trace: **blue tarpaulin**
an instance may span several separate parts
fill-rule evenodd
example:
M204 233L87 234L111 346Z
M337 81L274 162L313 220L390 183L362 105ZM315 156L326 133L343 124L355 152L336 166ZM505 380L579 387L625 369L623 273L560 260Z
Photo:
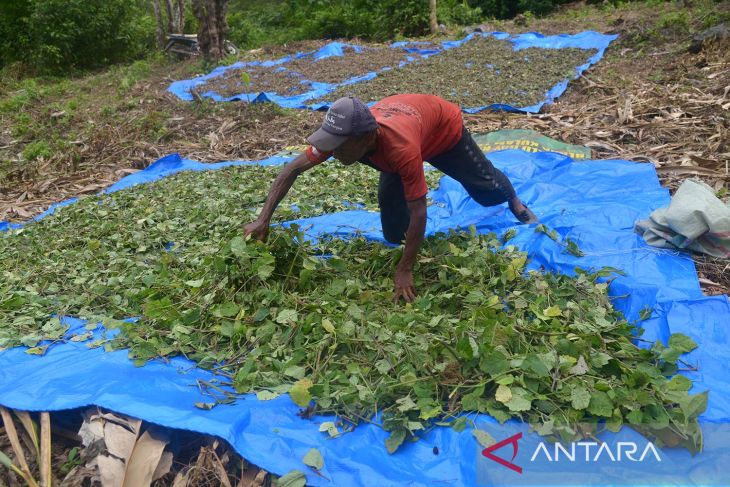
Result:
M506 150L489 154L494 164L508 174L521 198L534 210L544 224L578 243L586 255L580 259L565 252L564 248L531 226L520 226L504 206L484 208L475 203L456 182L446 176L430 195L434 203L428 210L428 233L472 225L480 232L501 232L513 227L518 233L511 243L528 252L532 267L572 274L574 267L595 268L610 266L625 271L609 287L615 306L635 321L645 306L652 308L652 316L641 323L647 340L664 340L677 331L689 335L700 346L682 359L700 369L684 373L694 381L693 393L710 390L708 410L700 417L705 437L705 451L693 457L683 449L659 449L660 461L650 454L644 461L615 461L605 455L596 462L571 462L565 465L531 456L540 437L515 422L499 425L486 415L469 415L479 427L488 429L497 440L519 433L523 435L512 462L525 469L521 475L483 457L469 427L461 432L439 426L390 456L383 445L387 434L376 426L364 424L334 440L319 431L319 425L332 417L299 418L299 408L285 395L270 401L259 401L249 394L234 404L207 411L196 409L192 404L210 400L194 387L196 378L209 380L214 376L182 358L135 367L124 351L106 352L73 342L52 345L44 356L28 355L23 347L0 352L0 405L23 410L49 411L96 405L162 425L219 436L229 442L245 459L279 475L296 468L306 473L311 485L439 485L466 486L481 483L494 485L561 484L625 485L630 484L725 485L730 446L730 379L726 369L730 359L730 304L726 296L704 297L700 289L694 264L688 255L647 246L633 230L634 222L669 203L669 192L659 184L653 165L618 160L577 162L559 154ZM296 221L313 237L331 233L347 237L355 232L382 241L378 213L355 210ZM185 169L202 170L252 162L227 162L216 165L202 164L173 155L161 159L147 169L123 179L109 190L145 183ZM617 448L647 441L626 426L618 434L601 434L600 439ZM322 476L316 475L301 462L310 448L318 448L325 460ZM82 329L84 322L66 318L71 334ZM282 163L282 157L257 162L261 164ZM501 455L510 458L510 449Z
M439 54L449 49L457 48L476 36L492 36L501 40L510 40L515 51L532 47L550 49L574 48L598 50L586 63L575 68L575 77L579 76L587 69L601 59L607 47L617 36L587 31L572 35L566 34L547 36L536 33L526 33L512 36L504 32L484 33L473 33L460 40L454 41L445 41L440 44L409 42L398 42L391 44L390 48L403 49L412 54L402 64L421 58ZM286 108L295 108L322 109L328 107L328 103L314 103L310 101L324 96L341 86L369 80L377 76L377 72L371 72L364 75L345 80L341 83L322 83L295 77L297 83L305 84L310 90L298 95L286 96L271 92L262 92L242 93L226 97L212 91L201 92L200 96L220 101L244 100L250 102L272 102ZM224 75L228 70L259 66L270 67L277 66L285 72L287 61L304 58L314 61L327 57L347 55L346 48L352 48L356 53L362 50L361 46L332 42L316 51L304 52L270 61L238 62L228 66L221 66L206 75L187 80L173 82L168 90L183 100L192 101L191 89L204 85L210 80ZM501 103L475 107L462 107L465 112L472 113L488 109L537 113L543 105L551 103L565 91L570 80L566 78L548 90L541 102L527 107L516 107Z

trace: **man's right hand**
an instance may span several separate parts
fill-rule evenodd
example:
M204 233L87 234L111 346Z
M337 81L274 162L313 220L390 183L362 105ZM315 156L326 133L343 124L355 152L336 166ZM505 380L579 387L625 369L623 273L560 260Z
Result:
M254 238L263 241L265 240L268 234L269 230L269 223L265 221L255 220L244 227L244 236L250 235Z
M306 151L295 158L295 159L284 167L274 181L258 218L244 227L244 236L250 235L254 238L262 241L266 239L269 231L269 224L271 217L279 203L288 192L298 175L324 161L309 161Z

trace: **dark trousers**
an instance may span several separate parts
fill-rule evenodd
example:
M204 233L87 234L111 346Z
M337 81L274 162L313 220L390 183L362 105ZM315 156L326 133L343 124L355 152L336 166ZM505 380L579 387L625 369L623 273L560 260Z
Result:
M499 170L495 168L476 144L468 130L464 127L461 139L451 150L432 158L428 162L447 175L460 182L470 196L482 206L494 206L510 200L515 196L515 191L509 179ZM399 243L403 241L410 219L401 179L398 174L380 172L378 196L384 238L390 243Z

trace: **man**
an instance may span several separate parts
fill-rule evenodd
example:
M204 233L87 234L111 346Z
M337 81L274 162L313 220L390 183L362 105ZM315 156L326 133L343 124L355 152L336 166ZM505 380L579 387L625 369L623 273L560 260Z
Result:
M310 145L306 151L284 167L274 182L258 219L245 227L244 233L263 240L267 237L271 215L299 175L333 156L346 165L361 162L381 171L378 194L383 235L390 243L401 243L405 238L405 247L394 276L394 300L403 297L408 303L415 299L412 269L424 237L427 213L426 204L427 187L422 162L427 161L462 184L470 196L482 206L492 206L507 202L512 212L521 223L537 223L535 215L521 202L507 177L489 162L464 126L459 107L434 95L404 94L384 98L370 109L357 98L341 98L330 107L320 129L306 139Z

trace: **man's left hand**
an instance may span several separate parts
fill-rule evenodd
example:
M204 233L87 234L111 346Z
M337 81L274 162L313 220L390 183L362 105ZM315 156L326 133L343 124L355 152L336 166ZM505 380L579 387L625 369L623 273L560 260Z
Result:
M398 302L401 296L407 302L412 302L416 297L416 293L413 281L412 271L397 270L394 276L394 301Z

